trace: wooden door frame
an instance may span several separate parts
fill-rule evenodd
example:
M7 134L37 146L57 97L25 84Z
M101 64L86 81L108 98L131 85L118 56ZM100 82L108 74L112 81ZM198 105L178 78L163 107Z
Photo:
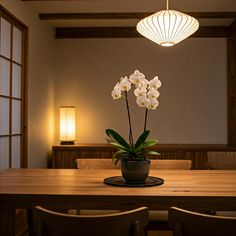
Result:
M20 160L20 164L21 168L27 168L28 166L27 137L27 84L28 66L27 68L28 62L28 27L11 13L5 8L0 4L0 16L7 20L9 22L16 27L21 30L22 36L22 64L21 77L23 80L21 84L21 97L22 101L21 110L21 126L20 131L21 137L20 148L21 146ZM12 134L8 135L12 137ZM11 165L11 159L9 162L10 162ZM10 113L12 112L11 110Z

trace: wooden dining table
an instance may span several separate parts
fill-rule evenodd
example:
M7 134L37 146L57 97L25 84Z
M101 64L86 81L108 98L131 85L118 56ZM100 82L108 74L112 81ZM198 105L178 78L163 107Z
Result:
M151 210L168 210L170 207L175 206L191 210L201 211L202 210L215 210L236 211L236 170L152 170L149 176L164 178L164 184L158 186L146 187L124 187L112 186L104 184L104 179L113 176L120 176L120 170L90 170L68 169L7 169L0 172L0 235L9 236L14 235L15 208L32 208L37 205L58 209L121 209L125 210L142 206L146 206Z

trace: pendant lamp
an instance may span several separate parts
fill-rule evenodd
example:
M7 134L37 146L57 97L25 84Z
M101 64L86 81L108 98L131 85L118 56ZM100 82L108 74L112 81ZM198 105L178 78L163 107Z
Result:
M139 21L136 27L138 32L145 37L162 46L168 47L176 44L185 39L194 33L199 28L199 24L198 20L188 15L178 11L173 10L169 10L169 0L167 0L167 10L162 10Z

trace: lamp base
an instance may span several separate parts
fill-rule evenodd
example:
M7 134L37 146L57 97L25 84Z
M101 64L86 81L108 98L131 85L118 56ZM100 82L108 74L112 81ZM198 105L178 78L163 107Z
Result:
M61 141L61 143L59 144L64 145L74 145L74 141Z

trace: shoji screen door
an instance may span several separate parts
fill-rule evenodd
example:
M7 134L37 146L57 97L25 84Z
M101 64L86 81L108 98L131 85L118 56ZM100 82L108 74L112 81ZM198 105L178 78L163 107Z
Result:
M25 65L26 27L5 10L4 8L0 6L0 170L6 168L14 168L25 167L27 166L27 162L25 150L25 86Z

